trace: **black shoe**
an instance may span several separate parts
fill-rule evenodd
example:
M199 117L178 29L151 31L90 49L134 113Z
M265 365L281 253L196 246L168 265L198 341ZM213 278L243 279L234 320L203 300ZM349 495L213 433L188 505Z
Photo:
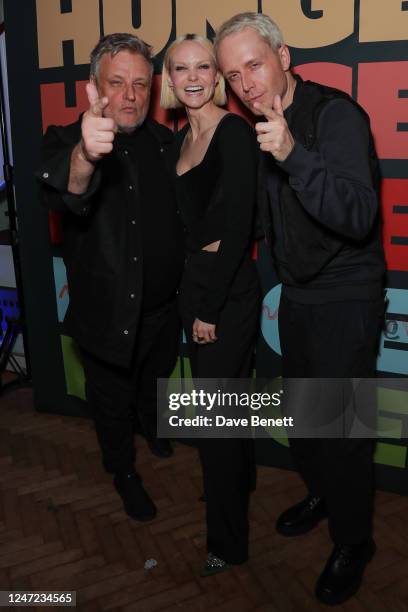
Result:
M165 438L159 438L151 438L147 439L147 443L152 454L158 457L162 458L166 458L171 457L174 453L173 449L169 440Z
M295 536L307 533L312 529L323 519L327 517L327 511L325 501L321 497L309 496L306 499L284 511L279 517L276 524L276 529L281 535L288 536Z
M371 538L356 545L336 545L325 567L316 584L315 594L318 600L327 605L337 605L347 600L358 591L361 583L364 570L367 564L374 556L376 549L375 543Z
M157 510L155 505L143 487L141 479L135 471L127 473L115 474L113 483L116 489L122 499L125 511L132 519L140 521L149 521L155 518Z

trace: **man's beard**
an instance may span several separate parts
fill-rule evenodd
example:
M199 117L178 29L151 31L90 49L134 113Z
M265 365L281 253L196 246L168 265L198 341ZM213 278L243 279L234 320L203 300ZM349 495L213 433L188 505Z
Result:
M121 133L125 133L129 134L133 132L144 123L148 113L148 108L147 108L142 115L141 115L136 123L132 125L126 125L124 126L118 125L118 132Z

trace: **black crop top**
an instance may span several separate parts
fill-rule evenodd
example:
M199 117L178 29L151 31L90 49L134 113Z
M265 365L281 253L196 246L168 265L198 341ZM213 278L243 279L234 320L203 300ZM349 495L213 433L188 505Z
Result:
M245 120L237 115L230 113L222 118L216 128L205 155L200 163L181 175L175 177L179 210L186 229L186 247L188 252L197 252L210 243L221 240L210 277L207 290L196 315L200 320L211 323L217 323L219 313L227 297L229 288L241 262L251 246L256 198L257 168L258 148L255 133ZM187 123L175 136L175 167L180 154L181 146L189 128Z

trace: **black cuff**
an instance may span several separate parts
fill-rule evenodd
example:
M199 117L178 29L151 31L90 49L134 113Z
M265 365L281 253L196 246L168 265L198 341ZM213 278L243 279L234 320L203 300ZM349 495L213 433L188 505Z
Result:
M219 316L219 313L215 311L210 311L202 310L200 309L196 316L199 320L205 323L213 325L217 325Z

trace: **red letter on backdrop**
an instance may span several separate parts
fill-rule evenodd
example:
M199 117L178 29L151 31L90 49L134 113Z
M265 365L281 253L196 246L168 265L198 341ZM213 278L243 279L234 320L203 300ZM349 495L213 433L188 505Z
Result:
M358 101L370 115L372 128L375 139L378 156L382 159L408 159L408 153L408 61L400 61L396 62L379 62L359 64Z
M408 271L408 179L384 179L382 183L382 196L381 196L383 216L383 237L387 266L389 270Z
M65 87L64 83L43 84L40 86L41 96L42 118L43 131L45 132L49 125L66 125L77 120L80 113L86 110L89 105L87 98L85 87L87 81L76 81L76 95L77 105L74 107L66 107L65 102Z
M311 80L332 87L342 90L351 95L352 89L352 69L351 67L340 64L328 62L316 62L314 63L304 64L296 66L293 71L301 76L305 80Z

